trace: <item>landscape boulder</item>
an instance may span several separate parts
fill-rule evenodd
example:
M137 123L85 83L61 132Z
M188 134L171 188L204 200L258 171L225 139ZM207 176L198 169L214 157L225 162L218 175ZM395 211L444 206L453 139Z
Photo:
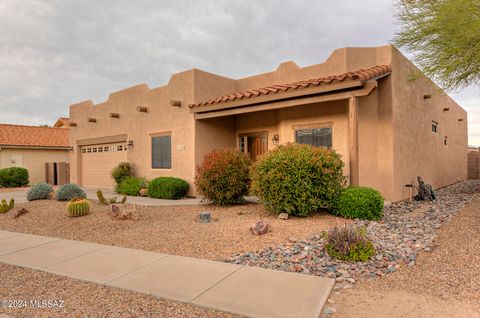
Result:
M262 235L268 233L270 229L269 223L268 222L264 220L261 220L256 222L249 228L250 232L254 235Z

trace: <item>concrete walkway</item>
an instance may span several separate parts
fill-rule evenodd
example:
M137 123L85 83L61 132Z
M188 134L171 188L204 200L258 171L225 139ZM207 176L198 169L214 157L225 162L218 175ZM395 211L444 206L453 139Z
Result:
M146 197L132 196L127 196L127 202L138 205L149 206L177 206L198 205L203 204L200 198L188 198L176 200L157 199L153 198ZM119 201L123 196L123 195L115 193L112 189L101 189L105 197L110 198L116 196ZM95 188L84 188L88 199L97 200L96 192L99 189Z
M299 317L318 318L324 305L334 284L332 279L303 274L284 272L171 255L118 247L5 231L0 230L0 262L34 269L142 293L251 317Z

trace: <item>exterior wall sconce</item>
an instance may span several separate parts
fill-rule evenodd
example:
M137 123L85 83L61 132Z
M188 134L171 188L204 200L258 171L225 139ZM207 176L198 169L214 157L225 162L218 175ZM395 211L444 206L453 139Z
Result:
M128 140L127 144L128 148L128 149L132 149L134 145L134 144L133 140Z
M278 145L279 143L279 134L274 134L272 138L272 141L273 145Z

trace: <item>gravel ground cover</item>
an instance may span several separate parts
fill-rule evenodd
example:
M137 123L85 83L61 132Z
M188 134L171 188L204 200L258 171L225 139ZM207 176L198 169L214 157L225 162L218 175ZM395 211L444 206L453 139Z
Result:
M0 288L0 300L44 300L57 301L58 306L63 300L63 308L31 308L27 307L19 308L0 308L0 313L5 313L15 317L131 317L187 317L195 318L199 317L214 318L232 318L240 316L208 309L137 293L127 291L47 273L22 268L4 264L0 264L1 281Z
M303 237L326 230L338 221L335 217L327 214L317 214L308 218L297 218L282 220L268 214L257 204L248 204L231 207L197 206L151 207L137 206L140 221L117 221L111 219L109 207L99 206L93 200L90 215L71 219L65 215L65 202L46 200L18 204L16 209L25 208L31 212L13 220L14 210L0 216L0 229L49 236L120 246L178 255L217 260L228 258L235 254L262 248L271 245L275 246L284 242L290 237ZM262 236L253 236L249 231L249 225L263 218L270 223L272 231ZM200 211L211 211L213 218L213 223L201 224L195 220Z
M327 312L338 312L333 316L358 318L403 317L434 317L439 318L462 317L469 318L480 317L480 195L477 196L445 226L440 229L434 246L431 252L421 251L417 258L415 266L406 268L382 279L369 279L360 281L354 288L337 290L330 296Z
M325 241L321 234L312 235L302 240L294 241L275 247L270 247L254 252L242 253L228 260L228 262L281 270L298 272L334 278L339 283L336 287L349 287L361 277L376 277L396 272L401 266L414 267L419 251L430 252L434 245L438 230L443 224L447 222L467 204L480 190L480 185L478 181L469 180L455 184L437 191L437 199L432 202L403 202L393 204L385 208L383 218L380 222L355 220L356 225L366 227L367 235L373 242L377 251L377 255L367 263L351 263L332 259L324 250Z

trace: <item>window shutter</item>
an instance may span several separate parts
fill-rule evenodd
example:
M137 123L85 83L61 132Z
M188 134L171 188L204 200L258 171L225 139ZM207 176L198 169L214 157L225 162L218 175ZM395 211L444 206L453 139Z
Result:
M171 168L171 136L160 136L158 137L152 137L152 168L156 168L167 169Z

